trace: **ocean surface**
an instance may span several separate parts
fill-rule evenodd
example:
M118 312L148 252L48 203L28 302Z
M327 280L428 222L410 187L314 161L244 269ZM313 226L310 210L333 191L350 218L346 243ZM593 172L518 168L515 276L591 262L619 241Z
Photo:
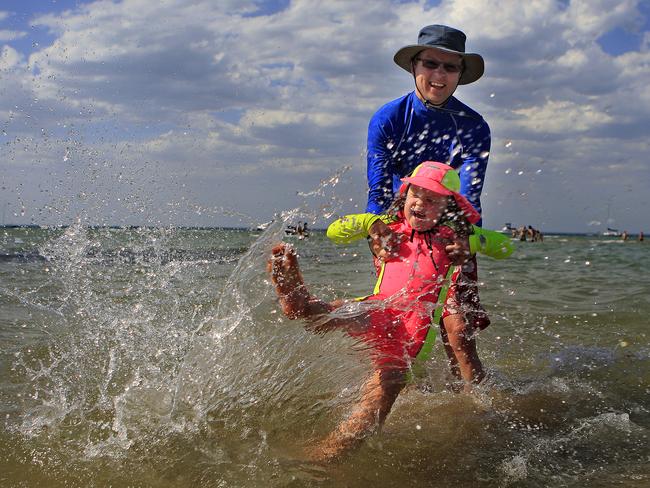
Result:
M411 487L650 487L650 365L649 352L650 280L644 264L650 256L650 243L584 236L546 236L542 243L514 242L516 253L504 262L479 257L482 302L491 315L492 325L478 336L478 348L489 377L473 395L451 393L443 346L437 342L425 377L401 394L382 431L340 461L327 466L307 462L303 450L328 433L350 411L369 368L368 354L343 333L313 334L282 316L264 268L272 244L282 239L296 246L307 283L315 294L328 298L361 296L372 291L374 275L366 243L334 247L320 231L303 240L283 236L286 222L276 221L264 231L161 228L0 228L0 487Z

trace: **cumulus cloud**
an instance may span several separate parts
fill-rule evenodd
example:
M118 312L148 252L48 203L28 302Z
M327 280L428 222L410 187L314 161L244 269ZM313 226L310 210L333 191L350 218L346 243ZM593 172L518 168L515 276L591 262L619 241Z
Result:
M11 30L1 29L0 32L0 42L4 42L19 39L24 37L28 34L23 31L15 31Z
M582 132L590 130L599 125L609 123L614 119L609 115L585 104L578 104L567 101L557 101L549 100L544 106L514 110L516 114L521 115L520 124L533 132L542 131L557 134L564 134L572 132Z
M21 54L14 49L6 45L1 48L0 53L0 68L3 72L7 72L12 69L16 67L20 62L22 58Z
M65 201L100 167L130 174L138 193L145 194L149 175L155 179L151 210L182 197L221 207L236 200L248 188L270 186L236 205L253 213L277 211L294 203L292 195L347 164L353 167L346 179L355 184L343 198L363 203L365 132L369 118L380 105L413 89L411 77L392 63L392 55L401 46L415 42L418 30L427 23L445 23L462 28L468 35L468 50L484 55L487 73L478 83L459 88L457 96L487 117L494 139L485 191L486 222L492 226L522 218L522 193L548 226L559 230L580 229L593 218L581 210L602 205L592 189L627 196L641 209L649 173L638 162L647 159L646 127L650 124L650 53L647 32L638 49L614 57L603 50L597 40L614 28L639 29L643 20L636 0L561 1L535 0L519 5L500 0L445 0L433 6L425 2L323 2L315 0L293 0L283 7L261 1L170 0L153 3L145 0L99 1L78 5L72 10L32 17L29 24L46 30L52 40L27 53L10 44L23 32L3 25L9 17L0 11L0 42L7 42L0 52L0 112L4 119L3 157L13 169L2 174L4 185L39 209L54 192ZM565 187L554 202L565 200L566 208L543 204L553 174L575 190L567 203ZM103 193L127 199L135 187L116 183ZM26 178L25 173L35 164L48 170ZM54 189L53 178L71 181ZM70 163L74 158L77 176L71 178ZM625 184L613 184L624 172ZM648 220L643 213L629 219Z

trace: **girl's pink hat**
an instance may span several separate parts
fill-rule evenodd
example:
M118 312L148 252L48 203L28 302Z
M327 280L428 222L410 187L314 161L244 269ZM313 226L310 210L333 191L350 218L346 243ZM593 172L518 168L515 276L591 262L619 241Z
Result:
M481 216L466 198L459 193L461 184L458 173L450 166L441 162L426 161L417 166L409 176L401 179L403 184L400 188L400 193L405 192L409 184L415 185L432 191L437 194L448 196L453 196L456 202L466 218L470 223L474 224L480 220Z

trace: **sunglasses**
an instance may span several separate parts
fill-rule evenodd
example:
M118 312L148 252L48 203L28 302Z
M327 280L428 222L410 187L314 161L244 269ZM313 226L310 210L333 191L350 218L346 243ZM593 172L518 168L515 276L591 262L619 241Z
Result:
M431 70L435 70L442 67L445 72L450 74L455 73L459 73L463 69L462 65L460 65L449 63L443 63L435 60L419 58L414 58L414 61L420 62L425 69Z

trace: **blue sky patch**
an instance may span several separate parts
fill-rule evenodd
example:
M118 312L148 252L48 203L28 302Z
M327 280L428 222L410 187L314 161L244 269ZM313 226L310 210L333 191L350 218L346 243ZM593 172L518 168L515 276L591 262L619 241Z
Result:
M606 53L613 56L618 56L627 52L638 51L640 47L643 37L641 33L629 32L631 31L618 27L597 38L597 42Z

